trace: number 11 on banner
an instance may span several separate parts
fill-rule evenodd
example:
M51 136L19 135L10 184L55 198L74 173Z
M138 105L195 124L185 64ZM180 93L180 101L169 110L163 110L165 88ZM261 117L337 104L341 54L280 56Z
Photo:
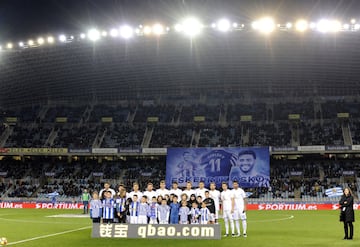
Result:
M221 159L217 158L219 159L211 159L209 162L209 163L211 167L211 172L220 172Z

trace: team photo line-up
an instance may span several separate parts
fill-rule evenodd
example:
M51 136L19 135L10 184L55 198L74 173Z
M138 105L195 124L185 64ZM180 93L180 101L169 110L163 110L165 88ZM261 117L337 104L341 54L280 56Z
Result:
M217 190L215 183L210 183L209 189L205 188L205 183L201 181L196 189L192 189L192 182L187 182L184 190L178 189L178 182L173 182L170 190L166 189L166 184L163 179L160 183L159 189L155 190L151 182L148 183L145 191L141 192L137 182L133 183L133 187L131 192L127 192L123 184L119 185L117 192L111 188L108 182L104 182L104 188L100 192L94 191L91 196L89 192L85 189L81 197L84 204L84 214L90 213L90 217L94 223L118 223L141 224L218 224L220 205L220 201L222 204L221 210L225 224L225 236L239 237L240 236L247 237L247 224L246 217L247 197L245 191L239 187L237 180L232 182L233 189L228 189L228 182L223 182L221 186L221 192ZM242 233L240 226L240 220L242 223Z

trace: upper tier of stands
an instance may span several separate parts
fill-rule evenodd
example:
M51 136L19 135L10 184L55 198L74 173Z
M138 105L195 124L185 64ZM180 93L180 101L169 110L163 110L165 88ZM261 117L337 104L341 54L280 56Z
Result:
M209 104L176 102L157 103L153 100L149 100L138 103L121 102L117 104L90 104L77 106L61 105L46 105L20 108L0 109L0 147L53 147L86 148L128 147L132 148L143 147L174 147L233 146L288 146L311 145L345 145L360 144L360 103L355 100L346 100L336 99L306 101L286 103L269 101L269 102ZM339 112L344 117L339 117Z

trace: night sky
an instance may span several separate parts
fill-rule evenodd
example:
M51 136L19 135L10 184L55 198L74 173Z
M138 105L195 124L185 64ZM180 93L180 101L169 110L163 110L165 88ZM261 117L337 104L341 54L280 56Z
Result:
M322 18L338 18L347 22L350 18L356 18L360 20L360 0L296 0L246 0L170 0L0 0L0 42L25 40L29 38L35 38L40 35L54 34L55 35L63 32L76 34L93 27L106 28L116 27L122 24L129 24L136 25L158 21L170 25L187 16L192 15L201 19L206 23L210 23L221 17L227 17L233 20L249 23L255 19L264 15L274 16L277 21L293 21L297 18L317 19Z

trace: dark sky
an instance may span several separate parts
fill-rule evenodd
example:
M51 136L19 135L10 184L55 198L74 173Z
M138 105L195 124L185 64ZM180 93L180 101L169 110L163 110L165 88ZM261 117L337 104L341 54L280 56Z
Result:
M194 15L209 23L221 17L234 18L238 21L249 22L263 15L275 16L277 20L282 21L293 20L300 17L307 18L336 18L347 20L353 17L360 19L360 0L245 0L148 0L0 0L0 42L15 41L22 40L48 34L57 34L61 32L76 33L87 30L92 27L109 28L122 24L126 22L135 25L148 22L160 21L170 25L185 16Z

